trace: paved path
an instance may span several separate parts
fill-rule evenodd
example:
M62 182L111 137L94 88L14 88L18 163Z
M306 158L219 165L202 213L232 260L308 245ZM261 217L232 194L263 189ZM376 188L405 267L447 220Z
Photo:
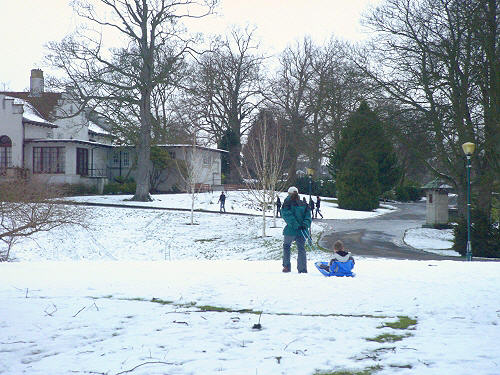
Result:
M448 257L426 252L407 246L402 240L407 229L421 227L425 222L426 207L424 202L418 203L406 203L390 204L398 207L396 211L370 219L354 220L324 220L329 226L321 240L320 245L327 248L333 248L333 243L337 240L342 240L346 248L356 255L370 257L380 257L397 259L428 260L441 260L445 259L456 260L462 260L457 257Z

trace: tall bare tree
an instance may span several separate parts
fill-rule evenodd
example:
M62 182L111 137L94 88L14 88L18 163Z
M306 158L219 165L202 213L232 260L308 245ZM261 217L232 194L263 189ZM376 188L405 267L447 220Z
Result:
M308 104L308 91L314 75L313 62L313 56L315 52L315 48L310 38L305 38L302 43L297 43L296 47L287 47L280 57L280 67L276 77L271 82L270 93L267 97L271 103L281 109L287 124L287 157L289 166L288 173L288 183L292 184L295 179L297 167L297 159L301 152L300 145L303 144L303 134L306 123L310 115L310 107Z
M243 171L246 178L246 183L251 199L257 203L262 211L262 237L266 237L266 213L270 206L273 213L273 225L276 226L276 211L274 207L278 193L284 185L282 180L283 170L283 165L285 152L284 147L285 142L283 129L279 125L271 112L263 110L259 114L250 131L243 149L244 160L243 167Z
M477 145L473 160L475 189L479 192L478 207L489 218L491 207L492 176L498 169L499 113L500 52L499 41L499 8L497 0L464 1L460 0L424 0L420 1L396 0L387 0L366 19L367 24L377 36L356 62L384 90L387 98L398 103L406 113L413 112L412 117L419 120L414 127L415 131L425 133L431 152L418 154L422 163L437 176L447 181L459 190L459 212L465 213L466 180L465 175L465 160L461 147L463 143L471 141ZM405 130L406 136L411 133L411 128Z
M137 187L133 200L143 201L150 200L149 185L151 133L153 124L152 105L152 94L157 87L170 81L181 59L191 50L193 39L184 36L179 22L185 18L198 18L210 14L217 0L82 0L73 2L76 13L95 29L82 29L58 43L50 43L48 60L54 66L63 71L64 78L53 82L58 87L71 86L74 97L83 107L104 108L102 112L114 115L115 125L122 122L131 126L138 157L137 170ZM121 40L122 45L107 49L102 43L109 34L104 35L105 31Z
M198 117L197 121L205 132L209 134L212 140L220 145L223 138L230 134L230 141L226 146L229 153L229 174L228 179L230 183L240 183L240 166L241 138L249 127L251 116L262 101L260 82L260 74L263 58L257 51L258 46L254 40L253 32L247 29L243 30L234 29L223 40L219 40L214 47L212 52L204 55L193 71L192 85L190 89L189 107L192 112L193 107Z

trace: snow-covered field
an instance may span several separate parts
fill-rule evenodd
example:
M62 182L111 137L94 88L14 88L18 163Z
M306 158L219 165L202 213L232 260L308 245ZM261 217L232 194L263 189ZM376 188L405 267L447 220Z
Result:
M195 225L190 225L190 212L125 208L88 207L87 228L76 226L55 229L50 232L37 233L30 239L24 239L13 247L12 254L14 260L23 261L64 260L167 260L194 259L227 259L260 260L281 259L283 231L284 221L279 217L276 222L277 227L272 229L273 219L267 218L266 238L260 238L262 218L257 216L244 216L207 213L194 213ZM312 226L313 239L317 239L323 230L316 220ZM310 254L316 259L324 254Z
M362 374L500 375L500 289L500 262L409 261L357 258L354 278L326 278L314 269L313 260L327 260L329 255L318 251L308 253L309 274L281 273L281 228L268 228L269 238L259 239L261 219L257 217L202 213L195 213L196 226L187 225L190 213L126 208L89 207L88 229L73 227L40 234L15 246L13 254L17 261L0 264L0 374L105 374L109 375L202 374L254 375L273 374L318 374L343 370L357 371L368 370ZM416 324L395 329L383 325L400 320L401 315L414 319ZM322 228L315 223L312 233L319 234ZM251 329L260 320L263 329Z
M191 209L191 195L183 193L179 194L163 194L153 195L153 202L134 202L128 201L133 195L113 195L72 197L71 200L81 202L87 202L113 204L132 206L145 206L152 207ZM359 211L355 211L339 209L337 204L329 201L331 198L322 197L321 211L325 219L361 219L370 218L387 213L396 208L382 203L381 208L371 212ZM261 215L262 213L251 194L245 191L230 191L225 193L227 197L225 208L228 213L244 213L248 214ZM219 211L219 205L218 200L221 192L209 192L197 194L194 208L212 211ZM280 193L280 199L283 202L287 195L286 193ZM270 210L266 215L271 216L274 215ZM300 195L305 196L308 201L308 195ZM316 197L312 198L316 203Z

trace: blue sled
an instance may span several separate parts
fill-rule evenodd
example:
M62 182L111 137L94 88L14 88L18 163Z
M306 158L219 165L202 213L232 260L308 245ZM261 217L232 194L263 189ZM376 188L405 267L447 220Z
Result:
M355 263L351 260L345 262L339 262L337 261L333 262L329 269L329 270L320 267L323 266L328 266L330 262L316 262L315 265L318 270L325 276L337 276L341 277L344 276L353 277L356 275L352 271Z

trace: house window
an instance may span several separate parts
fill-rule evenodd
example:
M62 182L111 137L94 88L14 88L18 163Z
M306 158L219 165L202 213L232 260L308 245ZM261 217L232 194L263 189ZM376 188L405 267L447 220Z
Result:
M76 151L76 174L77 174L81 176L88 176L88 149L84 148L77 148Z
M65 147L33 147L33 173L65 173Z
M0 169L4 169L8 168L12 166L12 144L11 140L7 135L6 137L5 135L0 137Z
M119 152L115 152L114 154L113 152L113 165L119 165L120 161L120 156Z
M171 158L172 159L176 159L176 155L175 151L168 151Z
M203 158L203 164L205 165L209 165L211 164L211 160L210 155L204 155Z
M128 167L129 165L129 153L128 151L124 151L122 155L122 164L124 167Z

